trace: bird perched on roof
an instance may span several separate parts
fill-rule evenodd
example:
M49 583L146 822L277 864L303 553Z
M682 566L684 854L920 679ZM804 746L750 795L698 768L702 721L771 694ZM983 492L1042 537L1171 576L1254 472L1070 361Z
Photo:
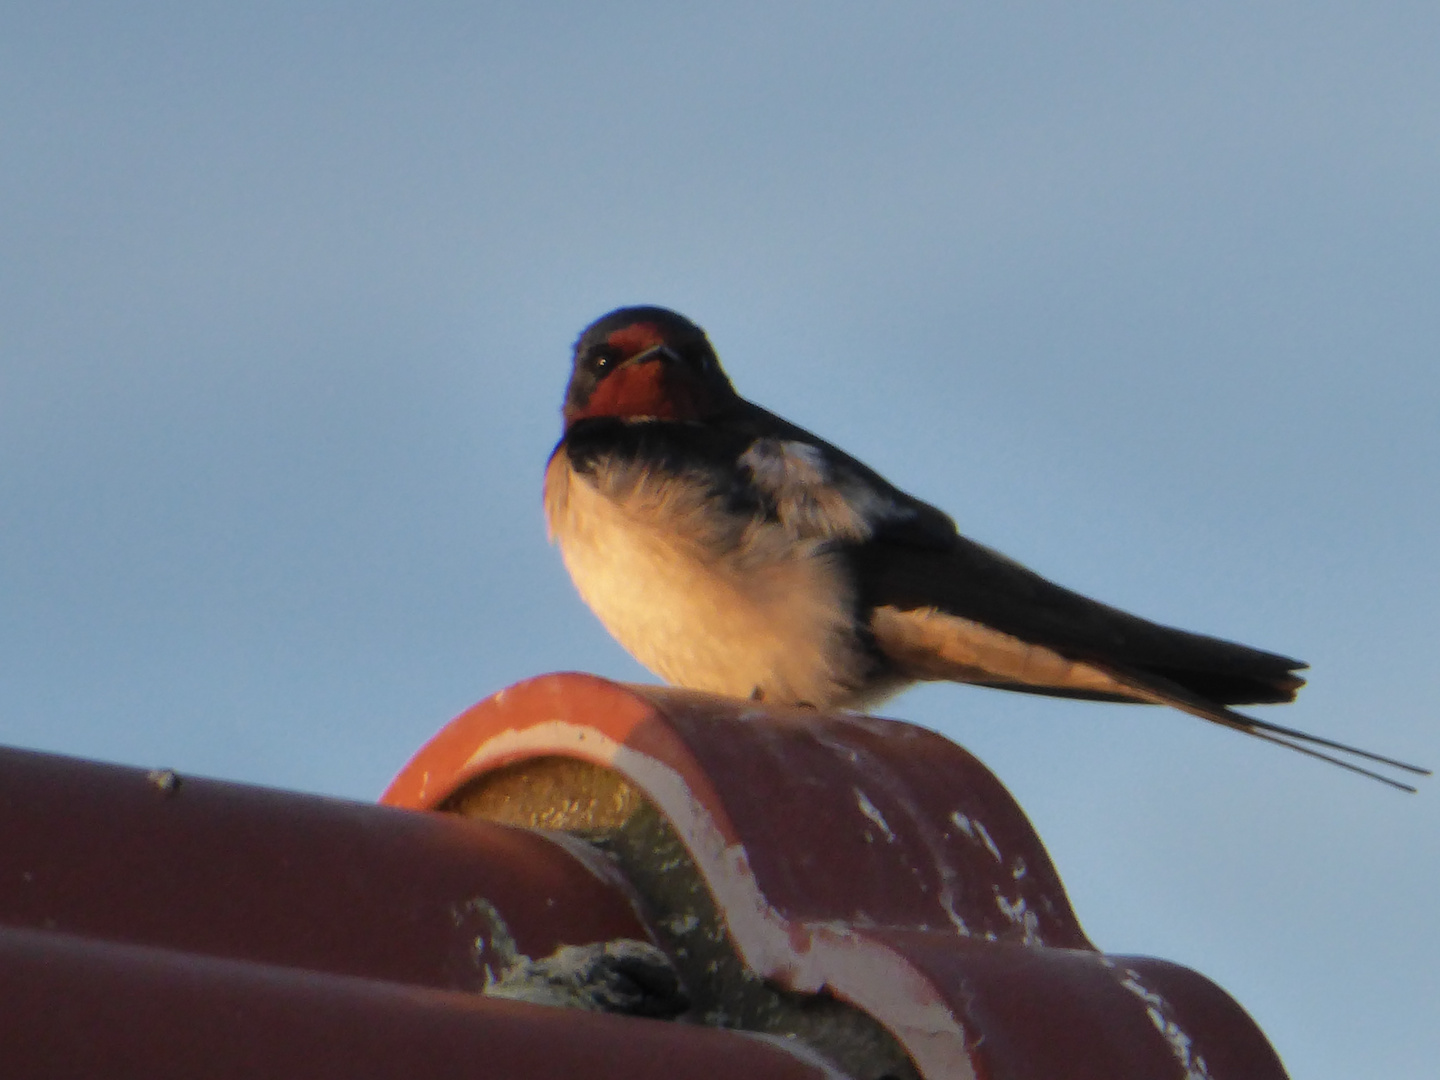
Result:
M644 665L671 684L732 696L819 708L865 709L919 680L947 680L1056 696L1165 705L1316 756L1403 788L1409 787L1316 747L1419 773L1417 767L1236 713L1230 705L1290 702L1302 684L1303 663L1269 652L1157 624L1074 593L958 533L945 513L903 492L840 449L737 395L703 330L664 307L626 307L601 317L579 336L563 407L564 432L546 469L544 501L549 530L581 595L611 633Z

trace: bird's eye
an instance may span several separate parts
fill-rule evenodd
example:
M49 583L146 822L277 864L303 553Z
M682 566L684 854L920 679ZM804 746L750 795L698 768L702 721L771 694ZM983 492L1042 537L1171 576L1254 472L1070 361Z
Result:
M604 372L610 369L615 364L619 357L617 352L613 348L603 347L593 352L591 358L591 364L596 372Z

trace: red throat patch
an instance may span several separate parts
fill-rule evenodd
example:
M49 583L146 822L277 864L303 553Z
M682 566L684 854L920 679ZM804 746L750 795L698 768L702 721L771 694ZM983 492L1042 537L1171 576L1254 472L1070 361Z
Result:
M665 420L697 420L703 415L702 400L697 387L677 374L667 361L656 359L621 367L600 382L584 406L569 416L571 422L588 417L651 418Z

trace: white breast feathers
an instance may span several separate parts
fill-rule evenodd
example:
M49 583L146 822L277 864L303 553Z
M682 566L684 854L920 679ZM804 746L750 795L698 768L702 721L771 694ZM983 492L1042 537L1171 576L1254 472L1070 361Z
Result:
M758 442L745 461L782 509L778 521L729 509L700 476L666 473L636 463L602 464L586 474L575 473L562 446L547 468L545 502L548 526L579 592L610 632L645 666L672 684L738 697L761 694L766 700L827 706L857 706L872 663L856 634L853 589L839 556L828 549L827 537L855 534L866 528L862 515L842 500L830 500L807 480L805 470L817 467L804 453L758 449Z

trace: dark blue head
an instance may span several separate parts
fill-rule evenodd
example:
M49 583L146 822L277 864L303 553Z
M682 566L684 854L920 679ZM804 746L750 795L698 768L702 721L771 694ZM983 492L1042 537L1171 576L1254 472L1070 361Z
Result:
M612 416L627 419L702 420L720 411L737 397L702 329L674 311L650 305L616 309L587 326L575 346L572 371L563 408L566 425L590 416Z

